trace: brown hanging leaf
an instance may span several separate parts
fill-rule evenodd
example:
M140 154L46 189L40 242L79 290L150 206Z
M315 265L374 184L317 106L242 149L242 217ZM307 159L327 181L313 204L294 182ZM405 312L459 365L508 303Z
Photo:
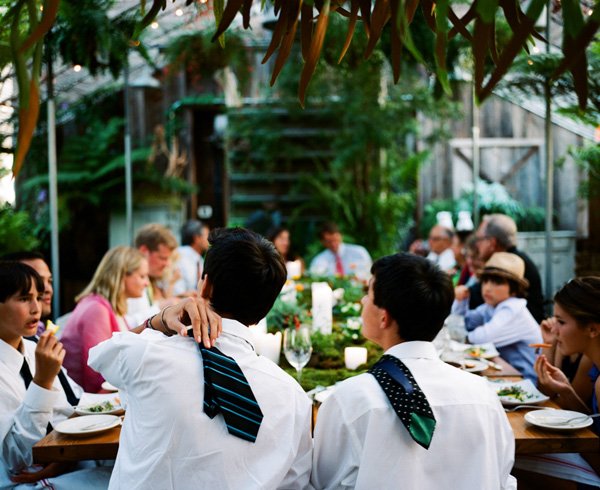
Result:
M364 54L364 58L368 59L372 53L374 48L381 36L384 27L391 17L391 10L389 0L376 0L371 19L371 35Z
M281 44L283 37L285 33L285 25L282 16L280 16L275 24L275 27L272 36L271 41L269 45L261 63L264 64L273 54L276 50Z
M367 37L370 37L371 27L371 0L359 0L361 16L362 21Z
M301 75L298 97L301 105L304 109L306 90L314 72L322 48L329 19L329 0L325 0L322 8L319 14L317 22L311 42L309 50Z
M358 0L352 0L351 5L350 17L348 25L348 29L344 44L338 60L338 64L342 61L349 47L354 34L356 22L358 18L359 6Z
M295 38L298 23L297 19L300 11L301 1L295 1L294 3L290 2L286 6L282 8L280 20L283 20L284 14L284 8L287 8L293 11L295 22L294 21L283 37L274 66L270 83L271 86L273 86L291 51Z
M215 33L212 38L213 42L219 38L229 27L237 14L243 6L244 2L249 0L229 0L226 5L221 18L217 29Z
M307 3L303 3L301 7L301 45L302 57L305 62L309 54L310 49L310 45L312 40L313 20L313 7Z
M17 149L14 157L13 168L13 176L17 177L23 164L26 155L30 147L34 133L39 114L40 103L39 98L39 89L37 80L31 79L29 89L29 105L19 107L18 115L19 125L17 136Z
M452 39L455 35L459 33L467 40L472 44L472 35L468 30L466 26L465 19L466 15L461 18L458 17L451 7L449 7L448 12L448 18L453 25L448 34L448 40Z
M242 9L243 25L244 29L248 29L250 26L250 13L253 0L244 0L242 7Z

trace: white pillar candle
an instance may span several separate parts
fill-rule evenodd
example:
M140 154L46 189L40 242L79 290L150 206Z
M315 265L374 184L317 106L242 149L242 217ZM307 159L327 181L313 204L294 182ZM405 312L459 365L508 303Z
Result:
M295 279L296 279L300 278L302 273L301 270L301 262L300 260L296 260L294 261L290 261L286 262L287 274L288 278Z
M278 365L279 361L281 349L282 337L281 332L277 332L274 334L261 334L260 346L260 350L258 353L268 358Z
M313 331L319 331L324 334L332 334L332 325L333 293L331 288L327 282L315 282L311 284L312 296L312 305L313 327Z
M345 361L345 365L347 369L351 370L355 370L361 365L367 363L367 349L364 347L346 347L344 353Z

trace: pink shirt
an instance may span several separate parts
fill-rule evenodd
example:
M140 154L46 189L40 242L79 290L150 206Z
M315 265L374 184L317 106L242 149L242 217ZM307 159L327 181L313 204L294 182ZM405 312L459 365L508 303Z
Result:
M71 378L84 388L86 392L95 393L100 391L104 378L88 366L88 355L89 349L112 337L112 333L120 331L117 318L110 304L103 296L92 294L80 300L67 322L60 340L63 344L66 351L66 355L63 364Z

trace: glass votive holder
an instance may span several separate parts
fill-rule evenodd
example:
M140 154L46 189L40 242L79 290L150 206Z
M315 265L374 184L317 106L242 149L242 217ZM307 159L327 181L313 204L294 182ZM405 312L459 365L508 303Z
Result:
M350 370L354 370L367 362L367 349L364 347L346 347L344 351L344 355L345 363L346 368Z

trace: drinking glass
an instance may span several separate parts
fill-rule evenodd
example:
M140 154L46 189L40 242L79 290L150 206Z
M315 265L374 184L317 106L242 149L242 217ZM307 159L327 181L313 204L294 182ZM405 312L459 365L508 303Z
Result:
M284 354L287 360L297 371L297 379L300 384L302 369L308 362L312 352L310 333L310 328L307 326L301 326L297 328L291 327L285 330L283 342L284 348Z

